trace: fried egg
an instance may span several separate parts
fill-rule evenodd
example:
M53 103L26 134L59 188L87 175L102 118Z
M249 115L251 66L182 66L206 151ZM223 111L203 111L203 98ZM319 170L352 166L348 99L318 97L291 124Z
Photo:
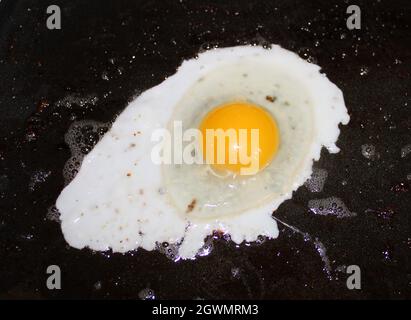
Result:
M61 193L55 204L60 213L61 226L66 241L73 247L104 251L125 252L141 248L152 251L160 243L174 244L177 248L178 256L184 259L195 257L207 237L215 231L226 234L237 244L255 241L260 236L274 238L278 237L278 227L271 214L311 176L313 160L318 160L323 146L333 153L339 152L336 142L340 133L339 124L347 124L349 119L341 90L320 72L320 67L305 61L295 54L276 45L268 49L257 46L242 46L216 49L200 53L197 58L184 61L175 74L158 85L144 92L128 105L112 124L111 128L84 159L77 175ZM209 129L232 129L236 134L242 129L258 129L258 150L254 153L246 149L251 158L257 157L258 169L250 174L239 174L250 165L225 161L209 163L188 163L181 160L182 154L174 154L171 164L153 162L153 150L159 142L152 139L160 128L170 131L174 151L178 143L196 156L206 157L209 144L203 143L201 149L189 149L190 141L179 142L175 129L175 122L181 123L180 132L195 128L203 134ZM242 148L241 143L231 144L224 139L224 149ZM220 147L213 144L210 148L215 151ZM251 136L247 135L245 141L249 142Z

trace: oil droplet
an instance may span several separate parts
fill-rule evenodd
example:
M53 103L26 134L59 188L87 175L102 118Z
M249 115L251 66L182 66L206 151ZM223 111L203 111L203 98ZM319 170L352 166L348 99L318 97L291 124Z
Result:
M311 176L304 184L309 190L311 192L321 192L323 189L326 180L328 176L328 172L324 169L314 168Z
M101 290L102 286L102 285L101 281L97 281L93 286L94 289L97 290Z
M369 68L365 67L361 67L360 70L360 76L364 76L368 74L369 72Z
M231 269L231 275L233 279L239 279L240 277L240 272L241 274L240 268L236 267L235 267Z
M103 71L101 75L101 78L106 81L110 81L109 80L108 72L107 71Z
M401 158L403 158L407 157L407 155L411 153L411 144L409 144L405 146L401 149Z
M391 220L396 214L396 213L392 208L388 207L380 209L368 209L364 211L367 213L371 213L377 215L377 217L381 218L385 220Z
M153 290L149 288L144 288L139 292L138 297L142 300L154 300L156 298Z
M391 191L393 191L397 193L401 193L408 192L409 190L409 186L407 182L401 182L396 184L391 187Z
M372 158L373 160L376 156L376 149L374 145L369 144L365 144L361 146L361 152L364 157L371 160Z
M331 197L327 198L310 200L308 203L309 210L316 215L325 215L323 216L332 215L338 218L343 218L352 217L358 215L354 212L351 212L346 206L342 200L336 197Z

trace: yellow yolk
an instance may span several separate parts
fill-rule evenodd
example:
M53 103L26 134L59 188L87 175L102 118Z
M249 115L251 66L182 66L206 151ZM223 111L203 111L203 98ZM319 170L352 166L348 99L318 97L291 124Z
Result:
M277 152L279 145L279 131L276 123L274 119L266 110L259 106L245 102L232 102L217 107L208 113L203 119L200 125L203 141L202 151L204 159L215 168L222 171L229 171L237 174L242 172L241 169L250 168L251 162L256 163L258 167L257 171L262 169L269 164ZM225 135L222 140L212 135L213 129L216 133L218 129L224 130Z

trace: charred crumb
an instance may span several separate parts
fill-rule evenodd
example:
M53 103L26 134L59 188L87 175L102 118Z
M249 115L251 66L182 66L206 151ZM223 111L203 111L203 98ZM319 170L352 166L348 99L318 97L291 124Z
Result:
M267 95L266 98L267 101L274 103L275 102L277 98L275 96L271 96Z
M37 110L39 113L43 111L48 107L49 107L49 102L47 100L43 99L42 100L41 99L37 105Z
M136 147L136 144L135 143L131 143L130 146L130 148Z
M223 230L217 229L218 230L214 230L213 233L213 238L215 239L219 239L223 238L225 233L224 232Z
M130 171L129 173L128 171L127 176L130 177L131 175Z
M194 198L188 206L187 205L187 209L186 213L192 212L196 205L197 200L195 199Z

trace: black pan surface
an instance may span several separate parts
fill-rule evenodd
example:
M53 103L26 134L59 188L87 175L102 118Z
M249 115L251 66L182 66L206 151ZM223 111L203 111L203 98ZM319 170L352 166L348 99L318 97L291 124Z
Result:
M409 1L355 1L361 7L362 29L348 31L346 24L348 1L298 1L294 0L260 1L87 1L3 0L0 4L0 257L0 298L141 298L147 288L159 299L201 299L348 298L359 299L382 298L400 299L411 298L410 254L411 250L410 213L411 154L401 157L401 150L411 143L410 90L411 60L410 35L411 7ZM109 122L139 93L157 84L175 72L181 62L196 55L199 51L216 46L223 47L250 43L265 45L272 43L278 44L321 66L326 75L343 90L352 121L342 129L338 143L342 152L332 155L325 151L314 167L326 169L329 175L322 192L317 195L302 187L274 213L275 217L301 231L297 232L279 222L280 238L256 244L243 244L238 247L223 239L216 239L211 253L194 261L173 262L158 252L139 251L127 254L98 253L70 248L64 240L58 222L49 220L48 213L64 185L62 170L71 153L63 137L74 121L85 119ZM309 199L338 196L356 216L348 218L314 215L307 209ZM62 30L46 29L46 7L56 3L62 10ZM361 269L362 290L347 290L345 266L358 265ZM62 270L62 290L47 290L46 267L57 264ZM369 159L362 154L362 145L374 145L376 154ZM96 137L91 137L89 144L95 143Z

